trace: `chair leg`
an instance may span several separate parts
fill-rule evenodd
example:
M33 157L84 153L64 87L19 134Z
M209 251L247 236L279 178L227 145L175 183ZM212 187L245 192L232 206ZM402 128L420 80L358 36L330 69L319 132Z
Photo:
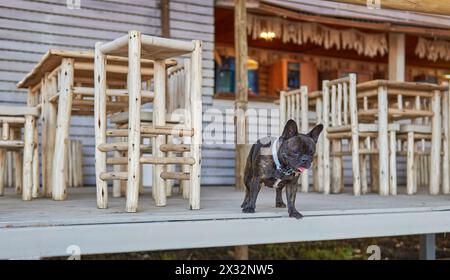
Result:
M172 196L174 181L173 179L166 179L165 182L166 196L168 197ZM166 165L165 167L167 172L174 172L175 170L175 165ZM166 138L166 143L172 143L173 141L173 136L169 135ZM170 158L175 156L173 152L168 152L166 156Z
M408 132L407 137L407 194L411 195L414 194L414 183L415 185L414 167L415 163L414 162L414 132Z
M394 131L390 131L389 134L390 137L389 142L390 150L389 159L390 173L389 171L390 179L390 194L393 195L397 195L397 184L396 163L396 136L396 132Z
M361 185L361 192L362 194L366 194L368 191L367 169L367 155L360 155L360 167ZM363 149L364 147L364 143L360 143L360 148Z
M5 176L6 158L6 151L4 150L0 150L0 196L2 196L4 195L5 183Z
M339 193L341 192L342 180L342 157L338 156L333 156L332 179L332 187L331 192L334 193ZM332 142L332 151L335 152L341 152L341 144L340 142L336 140Z

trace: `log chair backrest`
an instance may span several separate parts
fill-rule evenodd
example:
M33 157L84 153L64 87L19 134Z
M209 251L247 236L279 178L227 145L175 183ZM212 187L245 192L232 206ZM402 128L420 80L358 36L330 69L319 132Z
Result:
M351 73L348 77L338 79L329 81L323 81L323 106L324 118L323 122L325 127L337 127L345 125L358 126L358 108L356 90L356 74Z
M282 133L284 126L289 119L293 119L297 123L300 133L306 133L308 128L308 90L307 86L301 86L300 88L288 91L281 91L280 96L280 133Z

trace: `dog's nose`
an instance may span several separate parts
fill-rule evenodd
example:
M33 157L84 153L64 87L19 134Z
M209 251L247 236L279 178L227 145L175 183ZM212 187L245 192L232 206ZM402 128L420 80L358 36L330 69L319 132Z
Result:
M303 157L302 155L300 159L301 163L305 163L308 162L308 156L303 155Z

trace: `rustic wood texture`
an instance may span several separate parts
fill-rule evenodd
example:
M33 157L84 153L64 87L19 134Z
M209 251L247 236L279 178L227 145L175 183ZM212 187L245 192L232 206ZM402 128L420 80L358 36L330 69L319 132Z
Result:
M248 143L248 121L246 115L248 99L248 88L247 65L248 54L247 37L247 14L245 0L235 0L234 17L235 39L236 61L236 74L235 79L236 89L235 112L236 153L235 172L235 185L237 189L244 190L244 171L247 153L246 155L246 146Z
M53 166L52 175L52 198L55 200L65 200L67 195L67 186L65 178L65 174L67 166L67 146L69 134L70 120L71 115L73 76L74 78L73 59L65 59L62 60L61 69L61 80L60 87L61 95L59 99L56 128L55 145L55 150L53 160L54 163L59 162Z

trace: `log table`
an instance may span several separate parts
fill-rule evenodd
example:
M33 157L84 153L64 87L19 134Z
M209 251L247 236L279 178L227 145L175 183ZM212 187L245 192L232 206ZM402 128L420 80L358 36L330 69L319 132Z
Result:
M17 84L18 88L28 88L28 99L40 98L37 102L41 104L42 134L42 182L44 195L51 197L55 200L64 200L67 195L67 184L65 178L68 166L66 161L68 148L70 121L72 115L81 116L94 116L94 52L86 51L69 51L52 49L47 52L33 69ZM108 74L107 95L107 113L114 113L128 110L127 83L128 63L127 58L122 57L108 56L108 65L106 70ZM141 60L141 73L142 81L148 81L153 77L153 62L149 60ZM176 61L168 61L167 64L174 65ZM143 96L143 102L149 101ZM59 162L55 166L53 162ZM151 86L148 82L147 87Z
M378 122L378 147L379 151L378 160L378 169L379 191L380 195L396 194L396 163L395 156L397 152L396 133L408 133L407 194L413 194L414 179L414 133L431 140L431 148L430 152L431 162L430 170L434 170L429 177L430 194L439 194L441 174L441 168L444 175L448 176L449 171L448 156L448 130L449 122L448 115L449 103L446 88L435 84L391 81L387 80L376 80L357 84L357 97L359 106L358 115L360 122ZM400 132L388 131L388 123L400 122ZM428 119L432 121L428 127L418 125L417 119ZM448 178L443 180L443 190L449 190ZM443 153L444 162L441 167L441 144L445 147ZM405 120L409 120L409 124L404 124Z

